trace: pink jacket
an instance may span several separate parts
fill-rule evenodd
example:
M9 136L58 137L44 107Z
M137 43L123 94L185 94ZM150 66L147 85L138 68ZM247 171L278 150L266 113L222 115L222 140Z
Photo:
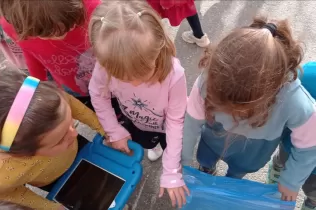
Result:
M146 131L152 131L166 133L167 146L164 152L162 160L163 166L163 173L161 177L161 187L170 188L179 187L185 185L181 173L181 166L180 161L181 157L184 116L186 108L187 98L186 80L183 68L178 59L174 58L174 68L162 83L150 84L144 83L136 87L128 83L113 78L108 82L108 76L105 69L97 63L93 72L89 87L92 103L102 126L112 142L122 139L130 135L128 131L119 124L111 104L111 94L120 100L122 112L126 114L126 117L130 118L139 129Z

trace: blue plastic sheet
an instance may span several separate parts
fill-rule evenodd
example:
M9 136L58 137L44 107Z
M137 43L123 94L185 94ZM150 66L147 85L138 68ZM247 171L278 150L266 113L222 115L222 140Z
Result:
M269 185L265 184L242 179L243 180L223 177L212 176L201 172L191 167L184 167L183 171L184 175L184 179L187 185L190 190L191 194L187 199L187 203L181 210L293 210L295 207L295 202L286 202L280 200L280 194L277 189L277 185Z

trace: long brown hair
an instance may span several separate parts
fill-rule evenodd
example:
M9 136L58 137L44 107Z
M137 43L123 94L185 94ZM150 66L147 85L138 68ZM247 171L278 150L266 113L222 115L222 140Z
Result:
M60 108L62 101L63 95L60 89L50 82L40 82L22 121L14 141L8 153L13 155L26 156L33 156L40 146L39 144L43 135L57 127L64 118L61 113ZM0 134L2 129L11 106L23 82L27 76L22 71L15 69L10 69L7 67L0 70L0 96L1 100L0 107ZM0 136L0 143L1 141L1 134Z
M172 69L173 64L172 60L175 55L175 50L174 45L166 33L161 22L159 15L144 1L137 1L132 0L128 1L116 1L104 2L96 8L92 16L89 26L89 37L98 61L106 70L109 75L121 80L142 79L149 74L149 70L153 69L155 74L149 79L160 82L165 79Z
M79 25L83 23L85 19L85 9L82 0L60 0L56 1L52 0L40 0L36 1L30 0L0 0L0 16L4 16L5 19L11 24L12 24L21 40L25 39L28 37L56 37L61 36L68 32L72 28L76 25Z
M263 26L269 22L266 17L257 17L250 26L236 29L228 35L213 48L209 48L200 62L200 67L204 67L207 75L206 84L206 91L207 93L205 103L206 116L208 120L212 120L214 111L220 111L232 115L236 123L240 120L247 120L252 127L258 127L262 126L266 123L271 107L276 100L276 96L285 83L291 82L297 78L303 55L303 51L299 42L294 39L289 25L288 20L272 21L277 27L274 38L270 31Z

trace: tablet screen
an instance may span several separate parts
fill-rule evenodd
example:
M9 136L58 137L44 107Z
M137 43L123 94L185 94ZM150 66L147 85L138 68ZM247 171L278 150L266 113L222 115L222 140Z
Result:
M110 207L116 196L118 194L125 182L126 181L109 172L101 168L86 160L82 160L59 191L55 197L55 200L63 205L70 210L106 210Z

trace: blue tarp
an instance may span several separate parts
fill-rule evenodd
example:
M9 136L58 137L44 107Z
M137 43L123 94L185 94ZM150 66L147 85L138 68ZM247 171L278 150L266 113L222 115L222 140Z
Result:
M181 210L294 210L295 206L295 202L286 202L280 200L280 193L278 192L277 185L269 185L247 180L234 179L225 177L213 176L204 173L190 167L184 167L183 171L184 175L184 179L187 185L190 190L191 194L187 199L187 203Z

